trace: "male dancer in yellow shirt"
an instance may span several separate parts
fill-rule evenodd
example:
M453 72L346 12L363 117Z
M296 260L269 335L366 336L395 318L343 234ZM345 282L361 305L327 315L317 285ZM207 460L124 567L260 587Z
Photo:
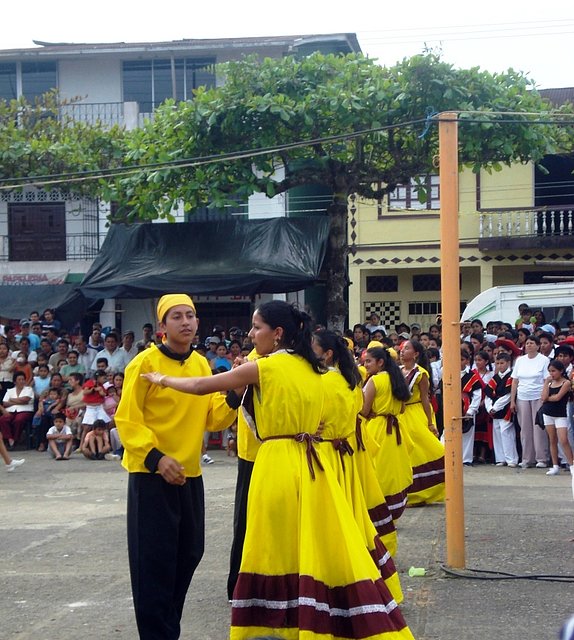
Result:
M149 383L141 374L160 370L167 375L185 377L212 376L207 359L192 351L192 341L199 325L193 301L186 294L170 294L162 297L157 304L157 317L160 329L165 335L163 345L153 345L136 356L126 368L122 397L114 418L124 450L123 465L129 473L127 517L129 561L135 613L140 639L145 640L174 640L180 637L180 622L187 591L204 551L204 494L200 460L204 430L217 431L227 428L236 419L236 412L226 403L226 396L218 393L202 396L179 393L171 389Z

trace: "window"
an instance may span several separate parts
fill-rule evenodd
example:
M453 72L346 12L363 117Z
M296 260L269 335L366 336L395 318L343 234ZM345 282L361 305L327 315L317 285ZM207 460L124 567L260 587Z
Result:
M413 275L412 280L412 285L413 291L441 291L441 278L440 274L425 274L423 275Z
M395 190L388 195L389 201L389 209L430 210L438 210L440 207L440 198L439 175L429 175L412 179L410 185L398 185ZM419 197L419 192L422 188L425 193L425 202L420 202Z
M398 292L398 276L366 276L366 292Z
M8 101L17 98L17 91L16 68L16 64L0 64L0 98Z
M124 101L137 102L142 112L150 112L167 99L174 98L178 101L193 99L193 90L201 86L206 86L210 87L215 85L215 59L182 59L173 59L173 69L171 59L139 61L124 61L123 66L123 87Z
M65 207L64 203L52 204L36 203L32 204L17 204L9 205L8 215L9 261L49 261L66 260L66 230Z
M55 62L24 62L22 65L22 93L26 99L30 102L47 92L57 88L57 66Z

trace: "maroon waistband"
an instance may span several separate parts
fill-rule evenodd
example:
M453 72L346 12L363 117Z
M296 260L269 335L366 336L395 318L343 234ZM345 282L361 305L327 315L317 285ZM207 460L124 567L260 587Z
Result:
M287 439L306 444L306 455L309 468L312 479L315 480L315 473L313 465L313 460L315 461L321 470L324 470L314 445L323 441L322 437L303 432L293 435L281 435L269 436L262 439L262 442L273 440Z

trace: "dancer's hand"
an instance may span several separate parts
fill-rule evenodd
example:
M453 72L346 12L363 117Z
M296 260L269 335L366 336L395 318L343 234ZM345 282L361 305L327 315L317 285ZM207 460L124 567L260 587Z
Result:
M157 469L164 480L170 484L182 486L187 481L184 473L184 468L178 461L171 457L164 455L159 461Z
M161 373L156 371L157 372L143 373L139 375L146 379L153 384L159 385L160 386L164 386L163 381L167 376Z

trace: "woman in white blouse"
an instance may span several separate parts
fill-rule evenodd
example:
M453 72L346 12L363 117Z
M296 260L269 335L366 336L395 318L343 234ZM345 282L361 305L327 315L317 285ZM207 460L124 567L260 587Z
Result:
M549 457L548 438L546 432L535 424L536 413L542 404L541 396L544 382L548 375L548 367L549 359L539 352L539 341L537 336L529 335L524 344L525 354L516 359L512 373L511 410L517 412L522 446L522 468L531 467L546 468Z
M8 447L11 448L19 441L21 434L27 424L32 418L34 410L34 393L32 387L25 385L26 375L22 372L16 372L14 375L14 387L6 391L0 412L0 429L3 439L8 442Z

